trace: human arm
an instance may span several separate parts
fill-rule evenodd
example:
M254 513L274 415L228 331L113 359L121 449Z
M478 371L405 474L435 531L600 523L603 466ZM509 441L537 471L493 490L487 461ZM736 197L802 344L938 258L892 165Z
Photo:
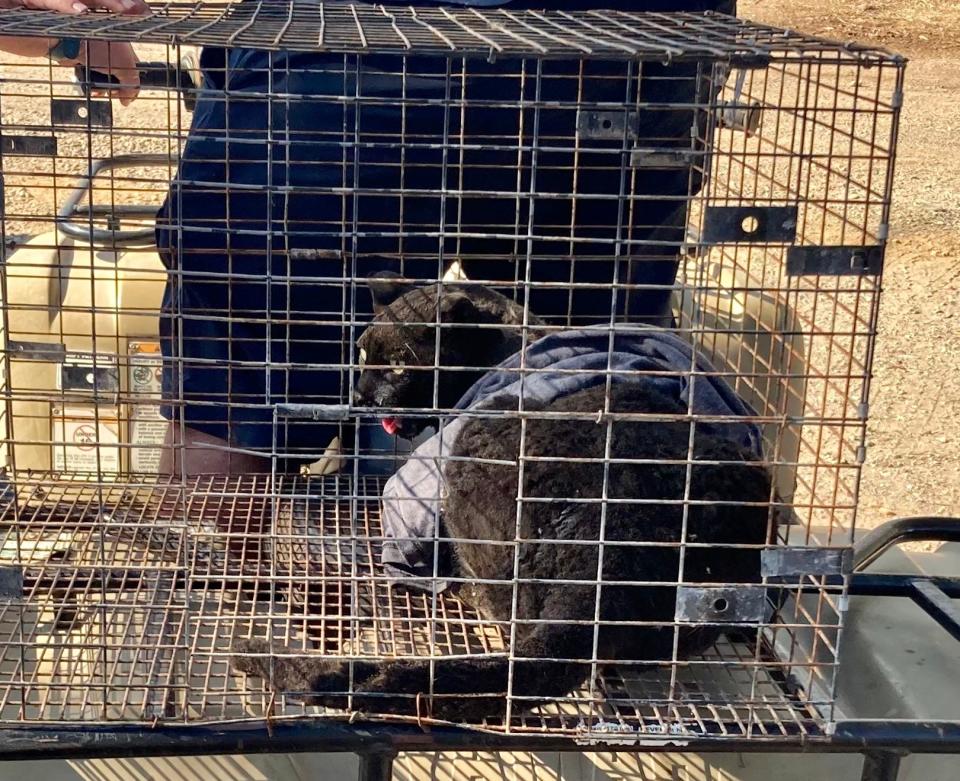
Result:
M86 64L93 70L114 76L119 83L117 94L122 104L127 105L138 95L140 80L140 74L136 67L137 59L132 46L127 43L92 40L81 45L76 57L58 58L59 64L67 66ZM71 15L84 13L93 8L101 8L117 13L136 15L149 12L149 8L143 0L33 0L0 0L0 9L17 7L38 10L49 10ZM46 57L58 43L58 39L46 37L20 37L0 36L0 51L23 57Z

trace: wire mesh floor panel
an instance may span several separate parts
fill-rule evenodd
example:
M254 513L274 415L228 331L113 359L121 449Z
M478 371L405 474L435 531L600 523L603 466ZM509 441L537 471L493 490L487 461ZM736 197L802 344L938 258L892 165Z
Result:
M0 603L0 705L3 721L209 722L314 715L342 719L346 714L302 704L229 667L233 644L240 638L269 639L299 654L383 658L504 653L502 633L453 596L434 597L391 585L380 566L380 478L362 478L356 492L349 477L202 477L189 487L146 479L121 486L101 485L58 475L28 474L12 479L0 517L3 599ZM719 641L708 653L679 666L673 683L670 669L644 674L628 669L604 669L592 692L584 688L562 701L514 717L510 731L580 734L592 732L715 734L766 736L819 734L820 716L787 681L766 645L747 638ZM485 728L505 729L493 721Z

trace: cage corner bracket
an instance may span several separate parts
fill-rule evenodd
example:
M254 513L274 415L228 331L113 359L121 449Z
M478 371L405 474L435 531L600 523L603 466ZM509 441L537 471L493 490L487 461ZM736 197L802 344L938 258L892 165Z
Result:
M767 612L766 590L747 586L702 587L692 586L679 586L677 590L675 619L679 622L692 623L712 622L723 623L759 623L765 620Z
M882 272L884 261L884 251L882 246L844 246L797 246L788 248L786 272L788 276L818 275L823 276L879 276Z
M763 206L745 205L747 206L710 206L705 209L703 232L703 241L707 244L740 243L790 243L796 240L798 221L798 209L797 205Z

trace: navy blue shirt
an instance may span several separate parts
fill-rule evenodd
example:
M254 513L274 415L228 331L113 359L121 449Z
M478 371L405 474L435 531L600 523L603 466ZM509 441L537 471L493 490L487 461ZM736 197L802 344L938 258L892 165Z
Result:
M359 330L348 323L370 313L366 292L343 282L389 267L415 278L436 278L442 271L440 258L462 258L469 278L510 282L526 278L525 256L534 257L529 274L534 281L610 284L613 279L662 287L618 296L616 307L636 320L662 316L676 270L676 250L656 250L642 262L615 260L611 236L642 238L652 225L665 225L680 245L685 217L677 202L700 188L690 171L633 172L624 184L617 157L575 151L576 101L673 103L674 108L641 112L640 141L689 147L694 111L674 106L697 100L696 65L594 61L542 61L538 96L531 61L522 80L518 61L469 62L469 78L447 77L445 58L207 49L201 55L204 82L179 168L157 222L157 243L170 274L162 324L165 399L181 401L187 425L255 450L316 451L330 427L274 426L273 407L279 402L338 403L349 393L345 364ZM611 293L598 287L569 290L538 288L529 298L531 310L549 321L577 325L610 319ZM733 10L727 0L604 0L603 8L638 10ZM598 7L594 2L566 2L553 6L571 10ZM542 109L516 108L539 96ZM441 195L452 189L474 193L460 197ZM544 7L521 0L510 8ZM548 197L573 193L595 196L590 198ZM527 225L538 238L526 244ZM396 100L403 94L408 101L403 111ZM623 199L625 189L641 200ZM468 5L501 4L477 0Z

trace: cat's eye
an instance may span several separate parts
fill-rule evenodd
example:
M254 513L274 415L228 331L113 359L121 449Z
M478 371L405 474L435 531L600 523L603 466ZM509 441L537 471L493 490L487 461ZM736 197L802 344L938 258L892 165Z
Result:
M391 365L393 374L399 376L404 374L405 370L405 364L403 360L399 359L391 359L390 364Z
M359 353L359 367L362 368L365 366L367 359L367 354L366 349L360 348Z

